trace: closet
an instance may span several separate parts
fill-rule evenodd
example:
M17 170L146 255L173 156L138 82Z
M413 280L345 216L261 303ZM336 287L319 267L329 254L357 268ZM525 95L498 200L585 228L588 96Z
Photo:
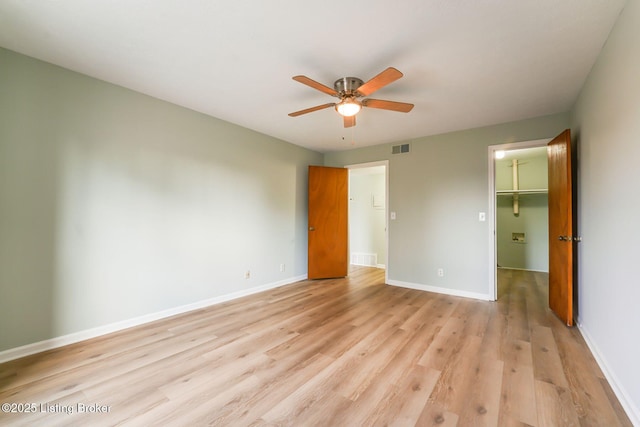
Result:
M496 218L497 263L499 268L507 268L548 272L548 202L547 161L546 147L537 147L503 152L505 157L495 160Z

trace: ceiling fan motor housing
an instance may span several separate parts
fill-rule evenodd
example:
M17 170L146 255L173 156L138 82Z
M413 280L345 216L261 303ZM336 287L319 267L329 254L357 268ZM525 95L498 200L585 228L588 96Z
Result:
M336 80L334 84L334 88L341 96L346 95L355 95L358 88L364 84L363 80L355 77L344 77Z

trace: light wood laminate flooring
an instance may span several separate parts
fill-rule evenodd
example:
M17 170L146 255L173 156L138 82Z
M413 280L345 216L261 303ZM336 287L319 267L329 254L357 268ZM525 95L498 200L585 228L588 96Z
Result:
M499 269L499 298L497 302L479 301L384 285L384 270L352 267L349 278L300 282L0 365L0 403L31 403L38 405L34 413L0 413L0 425L18 425L247 426L631 426L578 330L566 328L547 308L547 274ZM108 412L86 412L101 409Z

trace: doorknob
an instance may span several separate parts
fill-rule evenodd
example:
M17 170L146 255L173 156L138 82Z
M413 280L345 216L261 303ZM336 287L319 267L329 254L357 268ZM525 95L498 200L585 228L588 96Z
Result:
M309 227L309 231L315 231L315 228L311 226Z
M567 241L571 240L570 237L566 236L558 236L558 240L563 241Z

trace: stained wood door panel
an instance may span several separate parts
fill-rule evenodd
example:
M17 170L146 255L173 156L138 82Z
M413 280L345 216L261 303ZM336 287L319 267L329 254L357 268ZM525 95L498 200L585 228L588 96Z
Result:
M353 269L349 278L323 282L305 281L0 365L0 402L57 402L63 404L91 401L112 406L108 414L18 414L0 413L0 425L269 425L418 425L422 426L601 425L631 426L577 329L567 329L547 308L547 274L498 270L501 299L496 302L479 301L384 285L384 270L362 267ZM521 334L528 324L529 338Z
M347 276L348 259L348 169L316 166L309 166L308 187L308 279L320 279L342 277Z
M570 130L567 129L551 141L548 145L548 181L549 239L549 306L567 326L573 326L573 272L574 268L573 247L573 200L571 150L571 139Z

